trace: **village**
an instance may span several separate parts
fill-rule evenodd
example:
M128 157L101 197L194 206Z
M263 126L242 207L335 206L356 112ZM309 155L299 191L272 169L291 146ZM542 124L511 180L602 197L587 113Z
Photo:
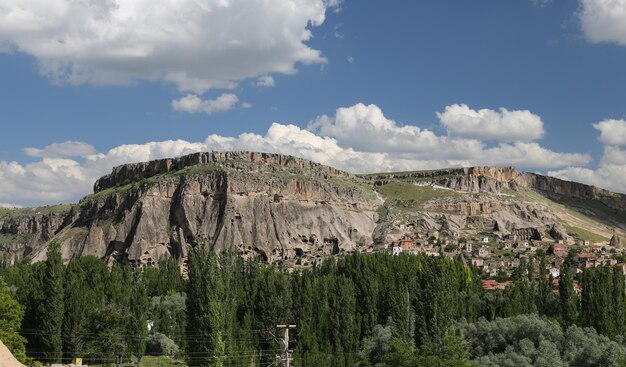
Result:
M560 269L568 254L572 257L578 275L586 268L592 268L602 266L620 266L626 278L626 251L620 247L620 238L616 235L606 242L594 242L570 237L566 239L534 239L530 236L513 235L501 237L488 232L482 232L470 237L461 237L457 233L443 235L435 230L423 232L414 230L414 227L401 225L400 229L405 230L404 234L398 239L390 243L366 248L361 250L365 253L386 252L396 256L401 254L416 255L459 257L466 263L478 269L481 274L483 288L488 291L503 290L509 284L512 273L523 261L539 266L539 258L545 257L546 271L554 289L558 289ZM577 281L574 286L576 292L581 292Z

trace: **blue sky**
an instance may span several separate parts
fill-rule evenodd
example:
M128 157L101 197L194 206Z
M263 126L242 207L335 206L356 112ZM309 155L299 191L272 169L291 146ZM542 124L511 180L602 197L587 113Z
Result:
M210 149L251 149L293 154L356 172L364 172L471 165L508 165L626 192L626 75L623 71L626 55L626 0L534 1L445 1L296 0L256 1L216 0L171 2L136 0L137 6L110 6L113 2L93 0L91 7L72 5L69 0L33 1L28 6L17 0L0 0L0 71L0 183L0 204L33 205L74 201L89 192L94 179L110 170L113 165Z

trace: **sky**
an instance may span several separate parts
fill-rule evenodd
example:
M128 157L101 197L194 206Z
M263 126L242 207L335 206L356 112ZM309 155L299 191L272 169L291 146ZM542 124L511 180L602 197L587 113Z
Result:
M72 202L91 192L94 181L117 165L175 156L209 150L249 150L290 154L357 173L483 165L509 166L626 193L626 0L397 0L0 0L0 206L34 206Z

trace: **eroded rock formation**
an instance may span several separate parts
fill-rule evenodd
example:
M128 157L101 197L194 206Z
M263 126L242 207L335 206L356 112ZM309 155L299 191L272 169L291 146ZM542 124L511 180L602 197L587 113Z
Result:
M495 237L522 240L540 240L547 236L568 240L569 236L550 206L516 194L525 190L536 196L558 199L595 200L626 216L626 196L612 193L586 185L518 171L514 168L477 167L415 172L406 172L355 176L343 171L287 155L247 152L204 152L176 158L119 166L95 183L93 193L65 213L34 214L4 219L0 225L0 252L16 255L33 255L35 260L45 259L45 244L53 239L61 242L63 256L67 261L88 254L138 267L153 264L163 255L176 257L183 267L189 247L204 243L217 251L232 250L246 257L259 257L270 262L293 261L302 265L328 255L352 250L357 247L388 243L397 233L393 216L379 218L380 209L395 205L376 191L391 180L455 193L451 196L436 196L402 210L404 231L423 231L429 235L435 233L457 238L467 233L493 230ZM617 236L611 240L612 245L620 242Z

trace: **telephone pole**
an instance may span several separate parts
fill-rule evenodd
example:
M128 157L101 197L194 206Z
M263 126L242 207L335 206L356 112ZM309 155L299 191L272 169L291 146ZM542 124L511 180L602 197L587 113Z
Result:
M284 329L284 337L283 342L284 346L283 353L283 365L286 367L291 367L291 352L292 352L289 348L289 329L293 329L296 328L296 325L277 325L277 328L280 328Z

